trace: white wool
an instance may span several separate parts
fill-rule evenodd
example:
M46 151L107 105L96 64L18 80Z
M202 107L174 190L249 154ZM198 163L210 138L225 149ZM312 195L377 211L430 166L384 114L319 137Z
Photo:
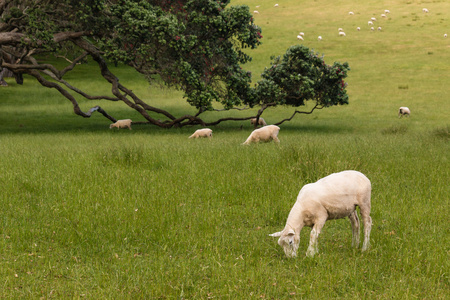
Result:
M271 234L269 236L279 237L278 243L283 249L287 257L296 257L300 239L300 232L304 226L312 227L308 249L306 253L309 256L314 256L318 251L317 243L319 235L326 221L332 219L337 219L349 217L352 227L352 245L358 248L360 236L359 232L360 226L356 206L358 206L363 220L364 228L364 239L362 248L362 252L368 249L370 241L370 235L372 224L372 220L370 216L371 204L371 184L369 179L363 174L357 171L349 170L338 173L334 173L315 182L303 186L298 195L297 199L288 216L285 227L282 231Z
M278 134L280 129L278 126L274 125L268 125L255 130L254 130L243 144L246 145L253 143L257 143L261 141L263 142L267 142L272 140L278 143L280 142L278 138Z
M340 33L339 31L339 36L346 36L345 32L341 31Z
M265 126L268 124L266 122L261 116L258 121L258 125ZM256 121L256 118L252 118L251 120L251 124L254 125L255 125Z
M130 119L125 119L123 120L119 120L112 124L110 124L110 129L116 127L119 129L122 128L128 128L130 131L131 129L132 120Z
M212 130L208 128L202 128L204 129L199 129L194 132L189 138L212 138Z
M400 107L398 113L398 117L400 118L404 116L410 116L410 109L407 107Z

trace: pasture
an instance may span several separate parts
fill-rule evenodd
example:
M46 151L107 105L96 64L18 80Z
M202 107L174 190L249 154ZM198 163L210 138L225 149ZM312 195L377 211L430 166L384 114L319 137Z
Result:
M280 124L279 144L241 145L252 131L251 122L223 123L213 128L213 139L187 139L198 127L165 130L150 126L133 126L133 130L109 130L109 120L96 113L88 120L74 115L70 103L55 91L44 88L27 76L22 87L7 79L9 87L0 87L0 298L173 299L448 299L449 291L449 106L450 39L442 36L450 31L450 1L369 1L355 5L348 1L321 0L312 2L285 0L276 9L266 1L236 0L232 4L247 4L252 12L259 5L256 23L262 27L263 44L252 53L253 61L248 66L256 80L273 55L282 55L290 45L296 44L298 31L306 32L303 44L324 54L327 63L349 61L349 105L319 110L310 115L298 115L290 122ZM270 233L281 230L302 185L346 168L363 172L372 182L372 220L371 248L365 253L351 247L351 228L348 219L327 222L319 238L319 254L312 258L304 257L309 241L309 227L302 230L298 258L288 259ZM179 114L194 112L183 100L181 92L148 86L144 78L122 66L111 70L137 94L153 101L151 105L172 108ZM107 93L108 87L98 76L94 64L88 63L70 77L77 85L95 93ZM117 103L82 101L83 111L97 104L117 118L141 121L140 116ZM292 115L292 107L266 109L263 115L268 124ZM366 26L370 17L377 17L383 30L373 32ZM401 105L411 108L411 116L399 119L396 112ZM391 11L386 20L379 17L385 8ZM345 29L346 37L338 37L338 27ZM230 111L221 114L242 114L246 112ZM422 12L423 7L430 9L428 15Z

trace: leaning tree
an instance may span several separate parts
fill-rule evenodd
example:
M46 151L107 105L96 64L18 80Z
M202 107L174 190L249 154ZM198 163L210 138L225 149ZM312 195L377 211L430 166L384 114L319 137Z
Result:
M255 24L247 6L227 6L230 1L196 0L36 0L0 0L0 77L3 70L11 70L19 84L23 73L34 77L42 86L55 89L70 101L76 114L85 117L90 117L95 110L114 122L116 119L98 106L82 111L74 95L78 94L89 100L119 101L140 113L148 123L167 128L189 125L213 125L230 120L245 120L260 116L267 107L279 105L301 106L309 99L316 102L314 109L348 102L343 79L347 76L348 65L336 63L332 66L326 65L323 59L306 47L292 46L282 58L278 57L262 75L262 80L253 87L251 83L251 74L240 67L251 59L245 48L253 49L260 45L261 29ZM152 106L150 101L145 101L119 82L119 78L110 69L109 64L125 63L146 76L150 83L157 81L183 91L185 100L196 109L196 114L176 116L168 111ZM104 79L111 85L111 95L91 95L67 81L64 76L87 58L96 62ZM202 120L202 112L215 110L217 102L225 109L260 106L256 116L219 118L209 123ZM57 68L54 64L41 62L36 58L45 53L70 53L74 58L63 68ZM162 116L161 120L154 118L155 113Z

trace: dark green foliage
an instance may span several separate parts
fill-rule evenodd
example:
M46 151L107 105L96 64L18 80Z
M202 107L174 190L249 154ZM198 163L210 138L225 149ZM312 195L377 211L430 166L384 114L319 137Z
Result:
M336 105L348 104L348 96L345 89L347 85L344 81L350 68L347 63L340 63L336 62L332 65L327 65L324 60L323 57L303 45L297 45L289 48L286 53L282 58L279 56L273 59L272 66L265 69L262 75L263 80L259 82L257 87L258 103L261 104L274 101L278 104L290 105L295 107L305 105L305 101L310 100L314 100L319 106L326 107Z

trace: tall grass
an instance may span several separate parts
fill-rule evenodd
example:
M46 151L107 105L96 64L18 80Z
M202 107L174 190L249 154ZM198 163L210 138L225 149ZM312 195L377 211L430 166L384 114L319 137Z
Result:
M352 70L349 74L350 105L324 109L307 116L300 116L280 127L280 144L241 145L253 128L247 123L227 123L215 126L212 140L191 140L187 138L195 128L166 130L145 126L134 126L132 130L108 130L109 121L98 115L86 120L74 115L69 104L54 91L41 88L26 76L23 88L14 84L0 90L0 206L0 298L179 299L275 299L294 298L445 299L449 297L448 217L449 213L448 106L444 60L449 57L443 41L436 38L415 39L401 33L427 34L429 26L444 30L439 19L448 20L448 15L436 13L438 7L447 8L447 2L427 3L430 15L420 15L422 3L394 1L385 4L375 0L352 7L345 1L315 1L307 4L285 0L276 11L270 6L260 8L257 23L263 26L264 43L249 68L256 74L268 63L270 55L284 52L299 31L324 37L324 43L305 41L313 48L325 52L329 60L349 61ZM309 239L309 228L302 231L298 258L288 259L269 233L281 230L300 189L305 184L343 169L356 169L366 174L372 183L372 219L371 249L364 253L351 247L351 228L348 220L327 221L319 239L319 254L312 259L304 257ZM391 20L398 25L395 33L387 29L371 37L384 37L375 41L363 36L358 44L351 32L345 39L323 33L356 24L346 13L352 9L361 20L386 8L391 10ZM124 76L135 92L151 100L152 104L173 108L180 114L191 110L181 99L180 92L149 88L144 79L121 66L113 70ZM73 77L87 90L108 93L108 87L94 77L96 70L89 64L83 66L87 72ZM84 109L99 104L112 114L139 120L139 116L114 103L82 101ZM267 109L263 116L269 123L291 113L289 108ZM409 106L413 112L410 118L396 118L399 105Z

